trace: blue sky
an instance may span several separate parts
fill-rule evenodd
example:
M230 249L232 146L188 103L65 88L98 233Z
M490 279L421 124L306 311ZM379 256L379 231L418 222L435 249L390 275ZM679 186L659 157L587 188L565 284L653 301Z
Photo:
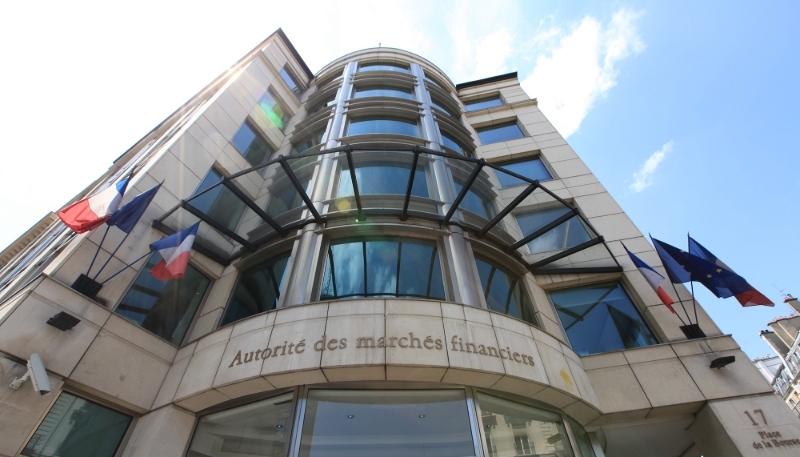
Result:
M436 63L457 83L517 70L522 84L641 230L681 247L688 232L778 304L773 308L741 308L734 299L718 300L699 286L696 295L725 333L732 333L751 358L770 352L757 334L772 317L789 314L778 289L800 295L795 266L800 252L797 173L799 162L795 137L800 121L800 57L800 5L796 2L584 2L304 2L300 9L295 2L139 2L121 6L105 3L17 3L0 7L0 58L3 62L0 122L2 165L0 169L0 245L6 246L49 211L57 209L109 167L111 161L274 30L282 27L313 71L346 52L379 45L408 49Z

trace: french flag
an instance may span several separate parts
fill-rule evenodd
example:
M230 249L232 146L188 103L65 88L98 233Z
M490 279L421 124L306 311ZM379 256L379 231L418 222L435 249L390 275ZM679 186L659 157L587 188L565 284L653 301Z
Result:
M200 223L198 222L190 227L151 244L150 247L151 251L158 251L162 258L150 271L150 274L157 279L164 281L172 279L178 279L183 277L189 262L191 248L195 239L198 228Z
M119 207L131 176L128 176L115 184L109 186L100 192L66 207L57 212L60 219L72 230L77 233L83 233L91 230L103 224Z
M660 285L665 278L651 267L631 252L623 244L623 246L634 264L654 290L661 300L674 315L676 313L672 307L673 301Z

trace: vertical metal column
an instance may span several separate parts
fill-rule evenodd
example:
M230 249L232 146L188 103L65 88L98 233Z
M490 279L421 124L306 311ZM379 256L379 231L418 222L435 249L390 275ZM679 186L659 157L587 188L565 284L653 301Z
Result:
M292 254L291 267L286 281L288 294L281 300L280 307L288 306L310 302L312 298L316 267L320 253L322 237L313 232L319 228L319 224L312 223L303 227L301 237L296 243ZM345 105L352 91L352 79L357 67L357 62L350 62L345 66L343 74L342 85L337 93L333 117L329 122L325 136L326 142L322 149L329 149L337 147L344 121ZM330 182L333 178L336 161L330 153L320 158L312 189L309 195L317 211L322 215L323 205Z

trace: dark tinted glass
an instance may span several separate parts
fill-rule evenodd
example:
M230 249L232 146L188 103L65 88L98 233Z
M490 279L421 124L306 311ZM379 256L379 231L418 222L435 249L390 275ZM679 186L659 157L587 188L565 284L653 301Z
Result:
M245 204L232 192L224 186L220 185L199 196L189 201L189 203L216 221L219 222L234 232L241 216L245 208ZM222 180L223 176L220 172L212 168L200 184L194 195L198 194L218 183Z
M545 252L569 248L590 240L591 237L579 218L573 217L528 243L528 247L532 253ZM564 207L552 208L525 214L520 214L516 216L519 225L523 235L526 236L536 231L565 214L570 213L571 209Z
M381 118L383 119L354 119L350 124L348 135L375 134L393 134L419 137L419 129L417 123L413 121L402 119Z
M463 155L467 157L473 157L471 150L450 136L443 132L441 133L443 144L443 146L459 154Z
M156 251L139 273L136 279L115 310L117 314L177 346L181 344L211 281L190 264L182 278L165 281L158 280L150 274L150 270L163 258Z
M499 96L494 96L492 97L484 98L476 100L465 102L466 111L472 111L485 108L502 105L503 103Z
M418 390L376 391L330 390L309 390L299 454L300 457L465 457L475 455L472 433L464 390L442 390L422 391Z
M489 457L505 457L528 456L555 457L574 457L564 424L560 414L484 394L479 392L478 397L482 418L487 447L489 451Z
M496 214L491 200L477 193L471 188L460 203L459 208L468 210L485 218L486 219L492 219ZM463 188L463 183L456 179L454 182L457 194L461 192Z
M358 182L359 193L364 195L375 194L399 194L403 195L406 193L410 170L409 166L389 164L374 164L370 165L356 166L356 178ZM411 195L425 198L429 198L425 172L422 167L417 167L415 174ZM354 192L349 170L345 168L341 172L340 182L337 196L353 196Z
M280 288L289 259L289 252L264 262L241 273L237 284L234 290L232 298L221 325L225 325L253 315L272 310L276 308L280 294Z
M351 297L411 297L445 299L442 274L436 245L422 240L399 238L373 239L354 239L334 240L329 247L320 300Z
M361 64L359 71L365 72L368 71L392 71L405 73L409 73L408 67L396 64L386 63L369 63L367 64Z
M550 174L540 159L535 158L517 162L500 164L501 167L515 173L531 179L543 181L552 179ZM505 188L523 185L528 185L528 183L502 172L498 172L497 176L501 186Z
M295 187L286 179L280 187L270 189L271 196L266 211L269 216L275 217L286 212L304 205L302 197ZM302 173L298 173L297 177L307 194L310 192L311 182L311 174Z
M435 98L432 98L431 104L433 107L438 109L452 116L457 118L460 117L460 114L456 113L451 110L447 108L446 108L439 103L437 101Z
M386 87L369 86L365 87L356 88L353 98L374 97L392 97L413 100L412 90L408 89L393 87Z
M22 456L37 457L113 457L133 419L129 416L63 391L51 408L47 415L21 453Z
M579 423L569 417L568 420L569 424L575 438L575 441L579 449L581 457L596 457L591 441L586 431Z
M293 93L299 97L302 93L302 90L297 83L291 73L287 71L285 67L281 69L280 74L281 77Z
M326 130L319 130L293 144L292 154L299 154L322 143L322 138Z
M335 93L328 98L311 107L307 113L307 117L311 117L319 111L324 107L329 107L335 105Z
M289 393L261 401L200 417L187 457L242 457L246 456L263 457L277 457L284 456L286 440L292 413L292 394Z
M268 160L274 151L262 136L257 133L248 123L244 123L239 129L232 139L232 144L250 164L256 166Z
M581 355L623 350L624 349L659 344L632 302L619 283L607 283L551 292L550 296L573 349Z
M475 257L485 299L490 310L505 314L525 321L534 325L539 325L534 315L532 306L524 289L521 278L499 267L486 259Z
M477 129L478 136L483 144L487 144L505 141L508 141L524 137L523 133L516 122L510 122Z
M291 116L289 114L283 106L279 103L274 95L269 89L259 100L259 104L269 119L279 130L283 131L288 123Z

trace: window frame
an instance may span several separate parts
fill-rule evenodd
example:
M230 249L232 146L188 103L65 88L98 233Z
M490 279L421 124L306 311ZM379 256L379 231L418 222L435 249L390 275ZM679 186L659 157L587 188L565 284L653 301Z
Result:
M537 153L537 154L528 155L524 157L493 163L498 166L504 168L508 165L511 165L536 160L540 162L550 176L550 178L545 180L538 180L541 182L545 182L560 179L553 171L549 164L543 158L542 154ZM499 189L510 189L516 187L526 186L529 184L525 182L508 187L504 187L498 178ZM495 170L496 174L500 172ZM534 179L533 177L528 179Z
M478 97L472 98L465 100L461 100L464 105L464 110L468 113L484 109L488 109L495 108L501 106L508 105L500 92L494 94L488 95L482 95ZM469 104L473 103L477 103L485 101L491 100L496 99L501 102L499 105L495 105L487 107L473 109L469 109Z
M404 233L397 230L391 230L387 233L366 236L359 233L356 226L355 230L337 230L332 234L327 235L321 244L319 253L316 260L317 264L314 270L313 302L323 301L321 297L325 272L327 268L327 257L333 241L349 239L364 242L370 239L375 240L407 239L422 240L423 244L433 244L437 250L442 279L442 283L445 299L402 296L396 297L347 297L326 299L325 301L334 301L368 299L383 299L392 300L397 299L401 300L405 299L439 301L449 301L454 295L451 277L451 270L446 258L446 253L443 239L436 234L421 232Z
M254 120L248 115L246 119L241 124L229 141L231 145L251 167L256 167L270 160L277 151L278 150L266 136ZM271 151L260 164L253 164L247 160L245 153L239 150L234 144L233 140L239 133L244 126L247 126L254 134L262 139ZM228 173L221 173L226 177ZM217 166L216 168L221 172Z
M348 198L353 198L353 195L339 195L339 188L341 184L342 177L349 172L349 165L345 156L341 155L335 158L339 163L333 166L336 166L335 174L331 180L333 185L330 190L331 195L329 199ZM436 200L435 185L432 187L430 176L431 178L431 162L427 160L419 161L415 172L422 172L425 177L425 182L424 186L428 194L427 198L411 194L410 198L416 198L432 200ZM406 162L399 159L388 156L359 162L354 161L354 165L357 170L359 165L392 167L393 163L397 165L395 168L408 168L410 173L411 163ZM359 182L359 193L361 197L375 195L404 196L406 191L396 194L376 194L364 193L364 189ZM404 188L408 185L406 180L403 184Z
M215 162L211 166L206 174L201 178L200 182L190 196L186 200L190 199L201 192L207 190L199 191L201 185L208 175L213 171L215 171L221 175L223 179L231 175ZM235 227L229 229L234 232L236 231L242 221L242 217L247 209L247 205L242 201L244 208L237 221ZM257 172L263 175L266 171L267 167L263 167ZM232 240L223 233L217 232L228 241ZM249 192L239 187L245 194L249 194ZM232 192L223 185L222 189ZM209 188L215 186L220 183L216 183L209 186ZM193 202L187 202L191 205L197 207ZM236 183L232 181L232 184L238 187ZM252 194L247 196L253 199Z
M362 98L370 98L375 97L390 98L411 101L416 101L414 87L410 88L404 85L387 83L388 82L371 82L367 81L354 84L348 100L354 100ZM368 90L368 89L391 90L402 92L408 91L410 98L401 97L397 97L389 95L375 96L371 96L357 97L359 90Z
M344 132L343 137L361 136L368 135L376 135L391 136L407 138L415 138L422 141L427 141L423 136L423 132L420 115L413 118L409 116L378 114L371 114L369 115L352 117L348 115L343 124ZM363 120L385 120L405 122L409 124L414 123L417 129L417 135L407 135L399 133L384 132L376 133L362 133L352 134L350 131L353 122L358 122Z
M71 385L64 384L57 392L53 392L54 395L44 411L38 419L32 429L26 436L15 455L25 457L21 453L35 434L48 415L62 393L67 393L131 417L131 421L116 450L113 457L121 457L123 454L136 426L141 414L119 405L114 404L82 390Z
M266 95L268 95L275 100L276 104L282 109L286 117L285 125L281 128L273 124L274 127L279 130L282 134L286 135L286 130L288 126L295 114L294 112L287 107L287 104L277 91L270 85L259 98L256 105L263 111L265 110L261 106L261 99ZM291 90L288 91L293 93Z
M280 78L286 86L289 91L294 94L298 101L300 100L303 94L307 89L304 84L300 83L294 71L290 67L288 62L277 72ZM285 71L295 85L297 91L291 89L281 73Z
M410 65L406 65L398 63L391 62L375 61L369 61L367 62L358 62L357 73L375 71L379 71L396 72L410 75L411 73ZM404 71L390 70L381 69L375 70L363 70L364 67L370 67L372 66L387 66L401 69Z
M127 286L124 292L118 299L113 309L109 309L111 313L152 336L170 345L179 349L195 341L190 339L201 312L216 282L219 278L197 264L190 258L189 265L196 269L210 281L199 303L198 307L179 345L175 345L145 328L132 322L116 313L116 310L133 286L139 275L144 273L144 266L146 266L150 259L157 251L153 251L146 257L147 261L143 264L142 268ZM206 335L202 335L196 339L199 339ZM215 327L218 323L220 318L218 318Z
M574 349L566 329L562 322L555 304L551 297L551 293L564 290L588 287L615 282L619 284L623 291L630 300L642 320L657 342L656 344L662 344L667 338L661 335L660 327L653 326L642 309L648 309L637 293L632 295L631 290L636 290L628 281L627 277L623 274L619 278L596 281L583 284L560 286L545 289L546 295L556 317L560 328L564 337L565 343L571 350L580 356ZM588 356L618 351L606 351L588 354ZM622 350L634 349L636 348L626 348ZM649 346L640 346L643 347L651 347Z
M530 136L521 124L516 116L515 117L511 120L506 120L494 122L490 124L478 127L473 127L482 145L494 144L517 140L530 137ZM521 137L501 140L488 143L481 138L481 131L497 130L510 125L516 125L522 135Z
M484 245L475 250L476 245L474 239L470 245L472 248L472 262L473 274L475 279L476 291L480 301L481 308L489 312L496 313L512 319L517 320L540 330L545 331L543 326L537 314L538 308L531 292L527 284L526 275L530 272L526 271L520 275L520 269L516 267L515 263L506 261L505 254L501 256L496 253L491 253ZM535 324L505 313L501 313L493 310L489 307L485 297L484 288L479 272L477 262L482 257L481 261L504 273L502 269L515 275L518 279L517 283L520 284L521 290L530 305L531 311ZM482 259L489 259L489 263L488 261Z
M584 221L582 217L582 212L572 200L567 200L572 206L554 205L549 205L534 207L529 207L515 210L511 213L523 238L528 235L522 229L519 222L519 217L549 211L556 209L565 208L568 210L566 214L576 209L579 214L574 214L572 218L553 228L551 231L557 229L564 224L571 224L577 221L584 230L590 240L596 238L591 229ZM550 253L565 250L581 244L581 242L572 246L568 246L569 232L570 229L568 225L565 232L565 238L563 244L567 247L562 247L552 250L534 252L529 246L534 240L525 244L528 255L533 255ZM563 215L559 215L554 220Z

